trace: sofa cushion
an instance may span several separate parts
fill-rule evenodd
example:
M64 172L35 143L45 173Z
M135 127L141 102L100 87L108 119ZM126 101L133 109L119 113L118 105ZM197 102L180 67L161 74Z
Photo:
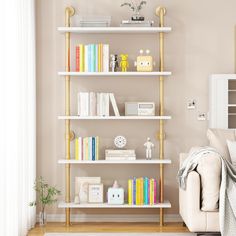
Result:
M236 142L234 141L227 140L227 144L230 156L232 163L232 164L236 166Z
M197 168L197 172L200 174L201 184L201 210L204 211L218 211L219 201L219 195L221 179L221 160L219 156L215 153L210 153L203 155L199 161Z
M207 134L207 136L209 140L209 145L214 148L223 156L229 161L231 161L231 160L228 149L226 140L235 141L236 141L235 136L235 132L234 130L218 129L208 129Z

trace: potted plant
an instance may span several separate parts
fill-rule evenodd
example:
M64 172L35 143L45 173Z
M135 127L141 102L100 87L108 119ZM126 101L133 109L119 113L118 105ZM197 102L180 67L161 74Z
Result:
M144 17L142 16L140 16L140 12L143 7L143 5L146 5L147 3L147 1L133 0L128 1L130 2L126 2L120 5L122 6L120 7L127 6L134 12L134 14L131 19L131 20L136 21L144 21Z
M41 209L39 215L39 222L40 226L42 226L46 224L46 216L45 207L48 205L50 205L56 202L57 200L55 197L60 194L60 191L54 187L46 183L42 177L37 178L34 185L34 188L38 195L38 201L40 204ZM36 206L37 202L35 201L34 201L30 203L30 206Z

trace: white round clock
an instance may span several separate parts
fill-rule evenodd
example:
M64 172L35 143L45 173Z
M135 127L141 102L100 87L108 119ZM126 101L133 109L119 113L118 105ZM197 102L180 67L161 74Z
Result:
M116 136L114 140L114 143L117 148L124 148L126 145L127 141L125 137L123 136Z

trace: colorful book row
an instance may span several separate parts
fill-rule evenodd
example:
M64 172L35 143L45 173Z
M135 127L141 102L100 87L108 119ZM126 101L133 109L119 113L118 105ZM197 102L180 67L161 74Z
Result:
M76 71L79 72L109 72L109 45L107 44L91 44L87 45L79 44L76 48Z
M140 178L136 178L130 179L128 181L128 204L131 205L153 205L157 203L157 183L156 179L144 177Z
M80 160L80 161L84 160L88 160L92 161L99 160L99 137L77 137L75 140L75 160Z

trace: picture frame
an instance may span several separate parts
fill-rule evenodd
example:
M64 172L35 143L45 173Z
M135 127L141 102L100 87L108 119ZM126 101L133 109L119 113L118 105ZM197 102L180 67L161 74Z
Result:
M82 203L88 203L89 188L89 184L100 184L101 182L101 177L75 177L75 196L79 196L79 202Z
M103 203L103 184L89 184L89 189L88 202L91 203Z

